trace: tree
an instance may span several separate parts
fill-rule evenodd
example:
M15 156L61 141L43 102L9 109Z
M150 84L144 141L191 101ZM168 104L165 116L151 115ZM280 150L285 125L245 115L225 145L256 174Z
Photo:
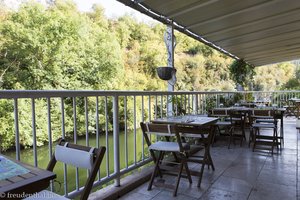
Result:
M81 14L75 9L69 9L70 3L62 4L59 0L54 6L47 9L36 3L29 3L22 6L19 11L12 14L1 26L1 55L0 59L2 76L2 88L7 89L102 89L107 89L106 85L116 74L116 69L122 69L122 63L120 55L120 48L116 39L100 26L92 21L86 16Z
M254 80L253 84L254 90L264 90L262 91L269 90L278 90L282 89L289 88L288 83L289 80L293 80L297 74L295 69L296 69L295 65L291 63L285 62L281 63L265 66L256 67L255 69L256 75L254 76Z

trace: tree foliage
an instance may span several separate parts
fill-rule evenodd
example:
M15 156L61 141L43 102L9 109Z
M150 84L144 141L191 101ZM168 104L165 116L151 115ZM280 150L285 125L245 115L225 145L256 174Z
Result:
M290 63L278 63L280 64L275 64L271 65L258 67L255 69L256 73L253 84L254 90L270 91L279 90L291 89L294 87L289 87L289 82L291 82L297 76L296 69L295 65ZM297 84L299 88L300 84Z
M120 55L120 47L114 36L109 34L105 29L91 20L86 16L73 9L69 9L71 3L65 4L59 3L47 9L36 3L29 3L22 6L19 11L14 13L5 20L1 26L1 56L0 58L3 89L100 89L110 80L115 76L117 70L117 66L122 68L122 63Z

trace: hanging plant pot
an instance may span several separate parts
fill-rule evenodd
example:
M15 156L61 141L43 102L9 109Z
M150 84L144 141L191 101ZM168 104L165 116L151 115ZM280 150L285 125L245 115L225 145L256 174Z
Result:
M158 75L160 79L165 80L170 80L172 77L173 73L177 72L176 71L176 69L172 67L158 67L157 70Z

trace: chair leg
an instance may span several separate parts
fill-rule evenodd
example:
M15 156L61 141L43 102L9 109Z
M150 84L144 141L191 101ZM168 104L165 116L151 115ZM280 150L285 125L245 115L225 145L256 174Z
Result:
M157 171L158 169L158 175L161 177L159 178L163 178L163 175L161 171L159 165L158 167ZM161 158L160 161L162 161L164 157L165 153L166 152L162 152Z
M250 127L249 137L248 148L250 148L251 141L253 140L253 129Z
M229 132L229 140L228 149L230 149L230 147L232 140L234 129L232 126Z
M208 149L208 155L209 165L211 165L213 170L214 172L215 170L215 168L209 151Z
M246 141L245 131L243 125L242 127L242 134L240 142L240 146L242 147L243 142L244 138Z
M220 134L220 130L219 126L215 126L218 128L215 128L214 133L212 139L212 144L211 142L212 147L213 145L216 141L216 131L218 130L219 135L222 135Z
M182 172L184 163L183 159L180 164L180 167L179 172L177 178L175 189L173 193L174 198L177 194L177 192L179 184L181 177Z
M203 161L200 171L200 173L198 182L197 187L200 187L201 183L204 170L205 165L205 161Z
M255 128L253 131L253 149L252 149L254 153L254 150L256 146L256 134L258 130Z
M273 136L273 139L271 149L271 153L273 156L273 152L275 143L275 138Z
M153 182L156 175L159 169L159 164L163 156L163 152L161 151L160 150L159 154L158 158L157 158L154 170L151 176L150 182L149 183L147 191L148 189L148 191L152 189Z
M189 181L190 184L192 184L192 180L189 168L188 167L187 161L185 159L184 166L186 171L187 177Z
M276 126L275 130L276 132L275 137L276 141L275 139L277 150L278 153L279 149L279 144L280 146L280 150L281 148L281 140L279 143L278 134L278 130Z
M274 127L273 135L272 150L272 154L273 156L274 147L276 143L277 151L278 153L278 147L279 149L278 144L277 135L277 131Z
M156 158L156 157L153 150L150 150L150 154L154 162L154 164L156 164L156 160L159 158ZM158 166L158 173L160 177L161 178L162 178L162 174ZM164 156L164 151L163 154L162 156ZM162 157L161 161L163 159Z

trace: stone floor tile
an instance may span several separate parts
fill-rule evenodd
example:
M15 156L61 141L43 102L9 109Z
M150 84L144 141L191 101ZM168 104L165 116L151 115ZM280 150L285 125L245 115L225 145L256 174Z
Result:
M199 199L207 190L211 185L212 184L207 184L206 182L202 181L200 187L197 187L198 179L197 177L197 180L193 180L193 184L188 184L190 183L186 180L180 182L179 188L178 190L178 194L182 194L187 196Z
M223 176L221 176L212 186L212 188L215 188L227 191L242 193L246 195L248 195L250 192L253 186L244 180L240 179Z
M260 183L276 183L281 185L292 186L296 187L297 177L294 175L281 173L280 171L276 170L267 169L265 170L263 169L259 175L257 181Z
M195 198L184 195L178 193L176 197L173 196L173 191L163 191L161 192L151 199L154 200L195 200L198 198Z
M242 164L244 165L233 165L226 170L225 171L223 174L223 176L241 179L252 185L254 185L257 179L262 167L259 167L250 165L246 165Z
M281 200L285 199L292 200L296 199L296 188L294 187L276 184L270 183L258 183L255 187L251 192L249 198L249 200L262 200L260 199L267 200Z
M263 165L263 170L269 170L276 171L276 173L283 174L288 174L296 176L297 170L297 165L295 164L289 164L274 162L266 162L264 166Z
M129 193L119 198L119 200L134 200L132 199L141 200L151 200L153 197L143 194L134 192L130 192L132 193Z
M150 196L153 197L157 195L158 193L162 191L162 189L153 185L151 190L148 191L147 189L148 187L148 182L145 184L144 184L137 188L133 190L133 192L146 195L146 196Z
M210 188L200 199L201 200L247 200L248 195L240 193L228 191L218 189L214 188Z

